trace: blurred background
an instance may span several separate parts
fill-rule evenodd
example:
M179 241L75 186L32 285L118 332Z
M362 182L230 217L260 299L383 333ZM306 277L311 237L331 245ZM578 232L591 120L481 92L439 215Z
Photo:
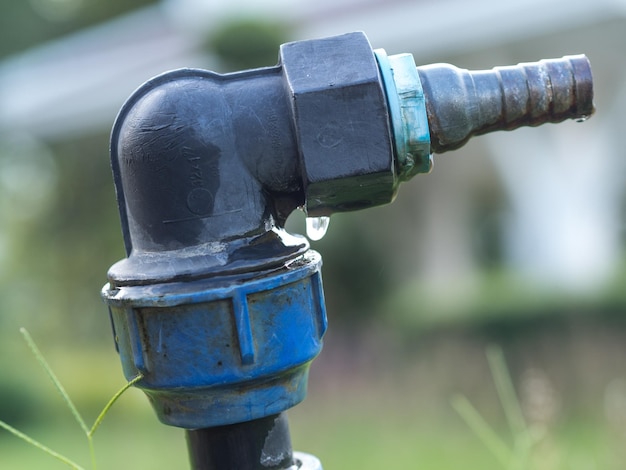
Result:
M183 66L225 71L275 64L280 43L363 30L375 48L413 53L417 63L448 62L471 70L585 52L593 63L597 115L584 124L572 122L476 138L459 151L435 157L435 170L404 185L393 205L332 217L327 236L312 246L324 255L324 277L330 328L322 355L313 363L308 399L290 412L294 448L318 455L326 469L426 468L480 470L504 468L450 403L458 393L467 398L508 447L515 445L484 351L492 344L502 349L532 441L526 469L621 469L626 456L623 441L626 436L626 293L623 110L626 105L626 2L618 0L474 0L264 0L3 0L0 6L0 418L77 461L89 462L85 438L22 340L18 327L26 326L87 420L91 422L108 399L124 382L105 307L99 296L108 267L125 256L108 159L108 135L118 109L135 88L156 74ZM99 468L187 469L183 431L159 425L142 393L132 389L112 411L95 437ZM0 469L65 468L64 465L0 430ZM304 233L304 214L294 214L287 224L290 231Z

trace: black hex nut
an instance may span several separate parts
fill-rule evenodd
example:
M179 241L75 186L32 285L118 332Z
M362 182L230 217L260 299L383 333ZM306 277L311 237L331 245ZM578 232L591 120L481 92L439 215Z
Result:
M351 33L320 40L302 41L286 44L281 47L281 62L292 99L295 127L300 154L307 213L311 216L329 215L333 212L354 210L392 202L395 190L395 173L392 137L386 100L376 60L370 44L363 33Z

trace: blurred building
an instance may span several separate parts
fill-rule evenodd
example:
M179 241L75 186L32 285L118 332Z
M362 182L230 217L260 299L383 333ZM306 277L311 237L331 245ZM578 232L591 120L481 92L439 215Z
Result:
M261 3L253 0L167 0L31 50L0 62L0 136L26 135L35 140L58 141L109 128L124 99L142 82L163 71L180 67L219 68L219 60L204 47L206 37L215 27L241 15L292 24L295 39L319 37L357 30L365 31L374 47L384 47L388 53L413 52L417 63L450 62L465 68L485 68L583 52L589 56L595 74L597 115L586 124L570 123L484 137L471 142L461 151L436 157L433 175L419 177L402 187L397 201L389 208L378 209L358 220L364 235L388 253L389 269L398 280L416 277L443 287L470 281L486 266L497 262L537 282L575 290L602 285L620 265L623 249L621 234L624 176L620 109L626 105L626 67L622 50L626 28L626 2L619 0L509 0L478 0L470 3L459 0L267 0Z

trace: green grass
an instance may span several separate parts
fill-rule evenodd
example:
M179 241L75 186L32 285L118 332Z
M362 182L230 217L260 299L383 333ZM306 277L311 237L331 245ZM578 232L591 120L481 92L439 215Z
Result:
M448 428L437 423L421 421L419 416L413 416L413 423L407 423L399 410L373 410L368 408L362 410L352 409L350 415L320 410L323 418L292 419L292 429L295 446L299 449L316 455L322 462L325 469L339 469L378 470L386 468L463 469L483 469L492 468L493 459L472 438L469 433Z
M330 348L317 360L307 401L289 411L294 449L317 455L326 469L365 470L396 468L435 470L500 470L504 468L489 448L455 411L450 401L457 391L465 396L492 431L512 450L516 445L511 429L521 429L519 413L512 404L502 407L501 401L512 401L511 386L520 382L490 378L483 347L462 343L456 335L451 343L441 339L437 345L403 353L401 361L395 355L372 362L362 359L363 367L340 366L341 356L333 355L332 346L346 340L340 336L328 339ZM626 455L622 442L626 434L626 390L623 394L624 408L623 422L606 418L602 401L592 394L584 400L588 408L578 411L570 406L569 389L556 385L561 407L555 418L537 435L532 422L524 423L538 440L529 454L526 470L622 470ZM95 437L98 469L172 470L188 468L184 431L162 425L158 422L143 393L130 389L110 411ZM83 430L77 424L41 369L25 367L34 359L28 354L16 369L5 356L1 371L4 380L23 373L27 375L28 397L37 396L36 413L17 427L35 439L86 467L91 461ZM108 350L77 351L64 348L48 353L43 346L44 353L80 412L93 422L107 399L123 381L115 354ZM0 469L64 469L68 467L5 431L0 430ZM364 353L381 353L376 345L368 345L347 352L352 359ZM607 370L603 377L623 377L619 368ZM560 369L567 356L559 352L558 363ZM599 349L607 342L601 335L596 343ZM590 373L579 364L579 374Z
M291 426L294 445L297 449L314 454L320 459L326 470L341 469L352 470L380 470L386 468L399 468L433 470L500 470L504 468L485 445L461 419L455 422L444 419L433 419L431 410L428 419L403 410L401 401L393 408L376 408L374 399L370 406L352 405L343 400L341 404L321 406L305 403L303 410L295 409L291 412ZM622 466L620 444L607 442L608 430L602 422L592 418L579 418L565 421L543 438L534 448L527 465L521 468L532 470L621 470ZM501 422L495 425L495 432L502 436L509 436L509 431L505 423Z
M94 435L107 414L115 403L125 392L143 377L140 375L131 380L115 393L104 406L94 421L93 425L89 427L62 384L25 328L21 328L20 332L36 360L48 376L57 392L68 409L82 432L87 444L92 470L97 469L94 441ZM13 426L5 421L0 420L0 427L15 437L64 465L76 470L85 470L82 466L70 458Z
M460 419L456 423L403 412L400 401L393 409L375 407L375 396L366 402L361 400L352 405L344 398L334 403L319 403L311 396L311 402L306 402L289 412L294 448L316 455L321 461L325 470L380 470L388 468L399 468L433 470L494 470L502 468L485 447ZM99 469L171 470L188 469L188 463L183 431L165 426L157 422L147 404L138 410L124 410L124 416L116 416L115 408L97 433L97 455ZM536 470L619 470L623 469L617 442L610 443L611 433L602 423L592 419L577 418L561 424L554 432L549 448L542 448L539 455L559 457L558 467L536 466ZM72 421L48 422L44 419L42 423L27 429L30 435L82 461L89 461L89 456L84 447L84 437ZM0 437L0 468L19 470L45 469L50 470L66 470L67 467L9 435ZM500 430L506 432L504 425Z
M102 470L125 469L150 469L159 470L188 468L183 431L163 426L154 419L131 415L114 423L106 422L97 434L96 441L98 468ZM81 430L76 428L75 423L68 421L47 422L44 418L42 423L35 426L29 426L26 430L31 436L79 462L89 462L89 453L84 443L84 436ZM21 441L7 434L0 437L0 469L23 470L42 469L51 470L67 470L67 466Z

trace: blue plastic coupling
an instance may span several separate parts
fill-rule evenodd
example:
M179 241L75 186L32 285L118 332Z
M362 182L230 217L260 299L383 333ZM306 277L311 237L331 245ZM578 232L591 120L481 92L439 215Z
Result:
M109 283L103 288L103 296L110 309L116 345L120 355L125 376L129 380L141 373L144 378L136 385L147 394L160 420L166 424L189 429L196 429L242 422L280 413L305 399L310 362L320 353L327 322L320 271L322 259L317 252L310 250L282 267L260 273L157 284L112 287Z
M413 56L409 53L388 56L382 48L374 51L380 69L389 109L394 137L397 166L398 181L405 181L420 173L429 173L433 166L429 128L425 97L420 79Z

